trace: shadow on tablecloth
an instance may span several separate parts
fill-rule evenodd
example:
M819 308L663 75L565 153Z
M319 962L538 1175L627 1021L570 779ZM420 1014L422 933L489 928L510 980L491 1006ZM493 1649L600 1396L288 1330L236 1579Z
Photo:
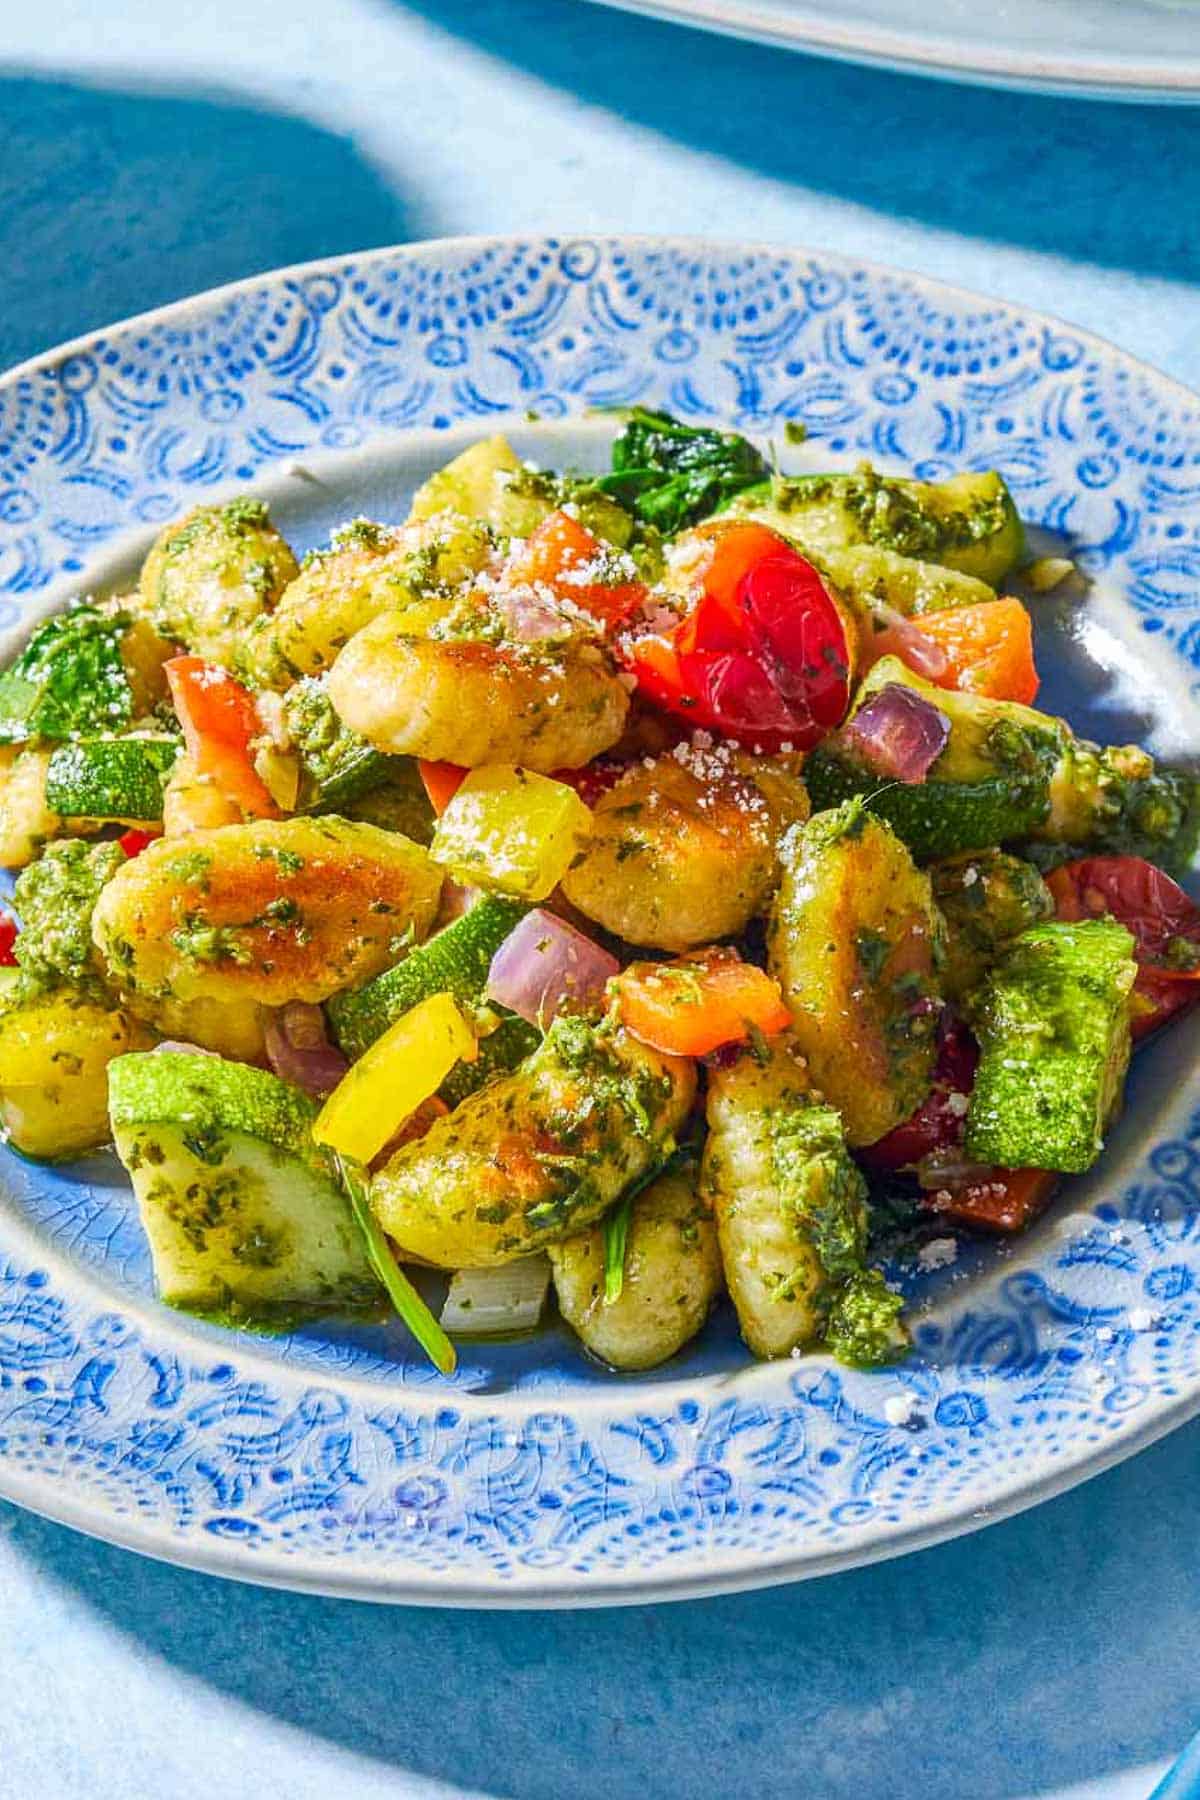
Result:
M92 326L98 327L191 293L292 262L401 240L407 235L404 204L349 139L243 99L126 92L38 79L0 79L0 217L4 222L3 287L11 302L0 309L0 368Z
M1194 1729L1200 1644L1195 1525L1200 1423L1060 1500L975 1536L898 1562L762 1594L652 1608L543 1615L395 1609L269 1592L163 1567L10 1510L13 1543L44 1577L71 1589L133 1642L244 1705L374 1760L400 1780L404 1771L507 1800L564 1800L597 1787L607 1800L767 1800L803 1794L826 1800L1000 1800L1092 1781L1172 1754Z

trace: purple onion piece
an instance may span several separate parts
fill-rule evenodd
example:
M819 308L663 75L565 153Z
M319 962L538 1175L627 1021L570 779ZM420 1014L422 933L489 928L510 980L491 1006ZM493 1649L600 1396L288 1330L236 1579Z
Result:
M911 785L922 782L946 745L950 734L950 719L922 695L901 684L890 683L861 707L840 733L841 743L879 776Z
M585 1005L601 996L608 980L619 972L619 961L565 921L540 907L525 915L496 952L491 963L486 991L487 997L517 1014L529 1022L544 1027L565 1007Z
M324 1099L337 1087L349 1068L349 1060L327 1039L324 1018L320 1007L302 1002L291 1002L268 1016L264 1031L267 1060L276 1076L301 1088L315 1099Z

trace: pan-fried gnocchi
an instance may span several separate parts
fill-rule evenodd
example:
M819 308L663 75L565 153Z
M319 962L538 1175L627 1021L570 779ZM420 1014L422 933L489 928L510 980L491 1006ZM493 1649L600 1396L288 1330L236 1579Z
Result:
M479 637L436 638L419 634L404 613L383 614L354 637L338 657L329 678L329 694L343 722L379 750L472 767L493 763L519 764L540 773L583 766L617 742L630 702L605 653L586 636L550 645L491 642Z
M441 1371L468 1306L484 1334L533 1326L552 1275L559 1313L583 1352L615 1370L647 1371L679 1355L729 1295L745 1345L760 1358L820 1352L868 1368L905 1354L899 1299L880 1269L874 1197L908 1236L949 1219L1008 1231L1032 1216L1059 1168L1078 1169L1114 1110L1131 1039L1199 995L1200 913L1141 857L1186 863L1192 787L1138 749L1103 750L1035 709L1031 622L1002 586L1022 555L1022 528L1002 478L984 470L933 483L857 470L784 476L746 439L631 407L603 475L537 469L498 435L467 446L380 522L357 518L298 558L254 496L197 505L159 534L133 591L88 597L40 625L0 679L0 865L18 869L12 918L1 925L0 1122L24 1155L65 1157L114 1139L135 1183L165 1300L268 1330L328 1310L370 1316L381 1293ZM396 1263L467 1272L442 1329Z
M443 1268L491 1266L515 1260L588 1226L659 1160L688 1113L696 1087L691 1063L658 1055L625 1033L603 1030L576 1019L562 1018L552 1026L540 1048L512 1074L497 1079L461 1103L450 1116L435 1121L421 1138L400 1148L373 1177L370 1199L382 1226L404 1253Z
M94 938L115 984L152 997L281 1005L291 1000L316 1001L368 979L397 959L411 939L423 937L436 915L442 878L421 847L369 825L339 819L297 819L225 826L158 841L118 872L102 891L93 919Z
M592 832L584 851L562 882L564 895L581 913L632 945L680 952L737 934L765 908L779 877L777 842L782 828L807 816L807 801L800 783L782 768L736 760L725 750L686 747L636 764L594 803Z
M548 1247L559 1312L594 1356L616 1369L637 1370L653 1368L678 1353L703 1326L722 1285L722 1267L715 1225L709 1208L697 1194L695 1169L683 1169L662 1174L631 1202L621 1291L615 1299L606 1298L605 1234L599 1225Z

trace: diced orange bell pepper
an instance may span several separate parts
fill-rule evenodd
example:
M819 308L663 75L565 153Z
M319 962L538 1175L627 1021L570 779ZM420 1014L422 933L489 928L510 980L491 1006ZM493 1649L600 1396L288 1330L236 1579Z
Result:
M440 817L469 773L468 769L446 761L418 760L418 770L428 798L435 814Z
M918 622L921 631L940 645L950 661L948 671L940 680L940 685L996 699L1032 704L1040 685L1033 654L1032 623L1028 610L1016 598L1006 597L922 616Z
M614 553L568 512L558 509L543 520L509 561L504 572L506 582L514 586L542 586L550 588L558 598L574 603L610 629L629 615L644 597L644 584L635 580L613 581L604 579L605 561Z
M653 1048L670 1054L701 1056L724 1045L745 1042L754 1030L770 1036L787 1028L792 1021L777 983L759 967L743 962L733 950L712 949L664 964L634 964L614 980L620 1021L636 1037Z
M262 734L263 727L250 692L223 669L194 656L177 656L166 661L165 671L176 713L182 726L187 750L199 775L210 777L221 793L239 806L248 818L277 818L281 812L254 766L252 741Z

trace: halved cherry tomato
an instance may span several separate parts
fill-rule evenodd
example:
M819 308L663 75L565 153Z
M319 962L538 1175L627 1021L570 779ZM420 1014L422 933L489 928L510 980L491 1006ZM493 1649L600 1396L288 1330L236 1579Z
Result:
M941 647L950 665L944 674L935 677L940 685L997 699L1032 704L1040 685L1033 654L1032 621L1026 608L1016 598L1006 597L922 616L919 623L921 632Z
M926 1195L924 1203L927 1209L960 1223L1006 1233L1021 1231L1045 1209L1061 1179L1056 1172L1033 1169L1014 1170L993 1169L983 1177Z
M708 529L713 547L700 578L700 590L694 609L668 633L636 639L628 650L629 664L648 698L696 726L710 728L762 750L807 749L842 721L849 699L850 639L839 609L820 573L785 540L761 524L746 522L719 523Z
M277 818L280 811L253 764L252 740L262 735L262 724L250 692L223 669L194 656L178 656L166 661L165 670L173 702L183 730L187 750L199 774L210 776L222 794L239 805L248 817Z
M418 770L428 798L436 815L440 817L468 774L470 770L450 762L419 759Z
M117 841L126 857L131 859L139 855L160 836L161 832L133 828L120 835Z
M928 1154L954 1146L962 1141L965 1103L973 1085L979 1058L978 1048L971 1033L960 1020L952 1018L942 1027L930 1094L909 1118L859 1154L869 1169L883 1173L914 1167Z
M1057 868L1046 878L1060 919L1071 921L1110 916L1125 926L1133 936L1138 967L1132 1023L1133 1036L1142 1037L1200 998L1200 908L1173 879L1148 861L1128 854L1082 858Z
M645 599L645 586L639 581L604 580L605 562L614 553L568 512L558 509L543 520L509 561L503 575L510 584L550 587L559 599L572 601L610 629L625 618Z
M671 1054L701 1056L728 1044L746 1042L755 1030L770 1036L787 1028L791 1021L777 982L756 966L742 961L734 950L712 949L668 963L632 965L613 981L621 1021L634 1036L653 1048Z
M19 931L16 919L9 912L0 912L0 967L17 967L17 959L14 952L14 947Z
M909 1119L858 1155L869 1170L880 1173L915 1168L925 1184L934 1177L939 1155L952 1158L963 1142L967 1100L973 1085L979 1057L976 1041L961 1020L953 1019L943 1028L931 1094ZM1021 1230L1046 1205L1060 1177L1050 1171L981 1168L962 1174L946 1175L945 1182L926 1191L922 1203L926 1209L968 1225L1006 1232Z

